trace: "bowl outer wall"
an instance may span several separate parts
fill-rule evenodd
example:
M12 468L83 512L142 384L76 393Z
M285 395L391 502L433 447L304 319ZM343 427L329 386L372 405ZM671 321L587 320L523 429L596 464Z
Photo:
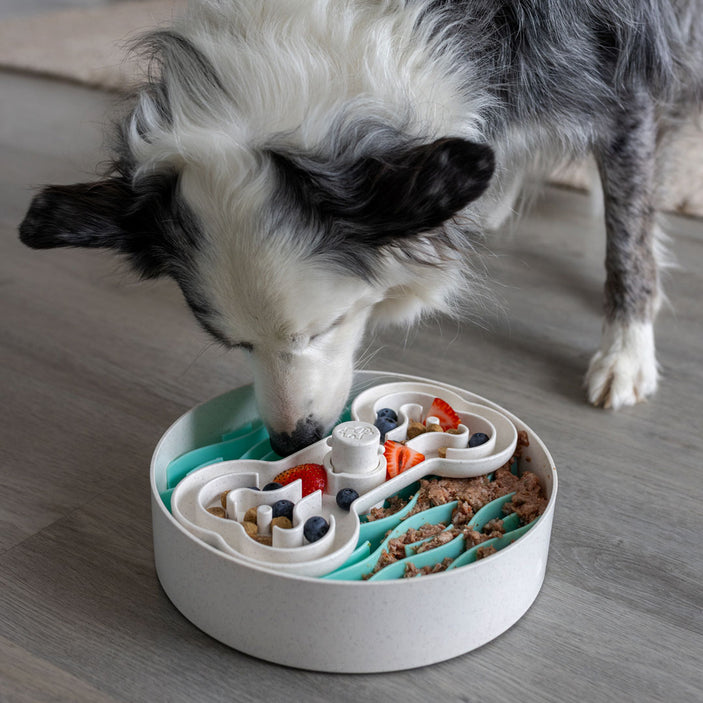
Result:
M545 573L557 488L557 476L551 456L541 441L523 422L496 404L453 386L406 375L362 371L355 374L355 388L383 382L412 381L432 383L501 411L530 436L529 469L539 476L549 497L548 507L533 528L516 543L486 559L450 572L402 581L358 582L331 581L281 574L223 553L201 542L175 521L162 502L158 491L164 487L166 466L173 458L196 446L212 441L218 434L257 416L251 385L236 389L197 406L178 419L165 433L152 456L151 475L154 556L158 577L168 597L183 615L204 632L237 650L265 660L302 669L342 673L386 672L423 666L464 654L497 637L520 619L539 594Z

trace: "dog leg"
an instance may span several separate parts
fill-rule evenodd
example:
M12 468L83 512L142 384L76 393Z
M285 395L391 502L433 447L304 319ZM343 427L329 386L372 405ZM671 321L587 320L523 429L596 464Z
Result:
M596 153L604 194L604 204L607 241L606 250L605 317L601 345L590 364L586 379L588 399L594 405L615 409L642 401L656 390L658 378L654 338L653 323L660 301L658 269L655 251L655 212L653 204L657 131L654 106L648 95L634 96L624 107L607 140L598 146Z

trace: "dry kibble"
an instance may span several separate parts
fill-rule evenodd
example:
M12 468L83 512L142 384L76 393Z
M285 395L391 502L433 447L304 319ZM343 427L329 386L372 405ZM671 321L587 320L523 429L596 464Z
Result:
M270 546L272 546L272 537L268 535L257 535L253 538L258 542L265 545Z
M440 447L438 450L438 456L441 458L446 458L447 450L447 448L445 447Z
M227 506L226 503L227 496L230 491L231 490L227 490L227 491L222 492L220 496L220 501L223 509L227 510L226 509Z
M213 515L219 518L226 518L226 512L223 508L218 506L216 506L207 508L207 511Z
M273 518L271 522L271 527L277 526L284 529L292 529L292 522L288 517L284 516L278 516L280 517Z
M463 430L459 428L449 428L447 431L448 434L459 435L457 434L462 434Z
M243 520L244 523L251 522L256 524L257 520L257 508L253 507L246 511Z
M427 427L427 431L434 432L442 432L444 431L441 425L437 424L432 424Z
M408 425L407 435L407 439L412 439L427 431L427 428L420 422L410 421Z
M257 526L255 522L245 521L243 525L247 534L251 537L256 537L258 532Z

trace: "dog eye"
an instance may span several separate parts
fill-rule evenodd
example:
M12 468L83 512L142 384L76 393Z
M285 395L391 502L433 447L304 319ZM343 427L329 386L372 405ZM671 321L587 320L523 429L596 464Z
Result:
M242 349L248 352L253 352L254 347L253 344L246 342L237 342L233 343L228 343L228 346L233 349Z
M214 325L206 315L196 308L192 308L197 320L200 324L202 328L221 344L228 349L234 349L238 348L243 349L249 352L253 351L253 344L246 342L233 342L219 329Z
M217 327L211 323L207 317L196 313L196 318L203 328L213 337L219 342L229 349L243 349L249 352L253 352L253 344L246 342L233 342L222 332Z
M336 318L332 324L325 329L320 332L310 336L309 341L311 342L324 335L330 332L337 327L342 324L345 318L344 314Z

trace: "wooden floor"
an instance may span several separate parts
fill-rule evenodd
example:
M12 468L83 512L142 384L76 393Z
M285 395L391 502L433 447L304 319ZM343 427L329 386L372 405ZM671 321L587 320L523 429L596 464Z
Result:
M390 332L370 341L371 368L420 374L460 385L504 405L533 427L549 446L560 472L560 489L546 581L537 602L520 622L497 640L466 656L421 670L374 676L333 676L286 669L239 654L204 635L181 616L161 590L153 567L148 480L149 454L171 421L195 404L250 380L244 357L209 346L170 281L139 284L106 253L77 251L33 252L20 246L15 231L36 184L89 179L101 154L100 122L113 100L97 92L28 77L0 74L0 633L0 699L4 701L390 701L677 701L703 701L703 419L703 311L703 222L673 218L669 224L673 250L682 267L666 281L672 308L662 310L657 331L664 384L654 401L614 415L585 405L581 377L599 336L603 238L584 195L550 189L514 235L491 239L485 260L496 299L477 308L479 326L440 320L406 335Z

